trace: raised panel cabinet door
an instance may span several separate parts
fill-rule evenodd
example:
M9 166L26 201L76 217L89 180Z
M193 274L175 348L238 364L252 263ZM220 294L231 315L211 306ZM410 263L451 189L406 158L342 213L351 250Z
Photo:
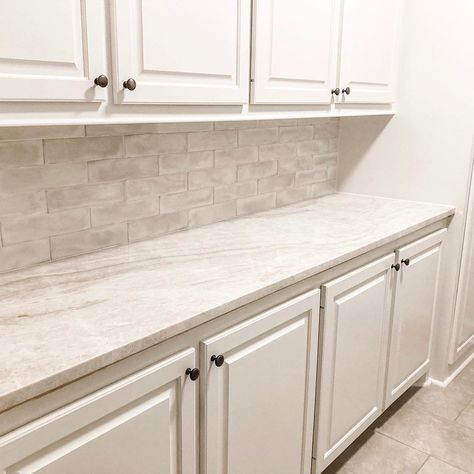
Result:
M342 92L337 99L341 103L392 103L395 99L394 82L397 59L397 52L400 0L342 0L343 9L342 14L340 57L339 72L339 87L343 90L351 89L349 94Z
M252 102L256 104L292 104L331 104L331 88L335 87L333 83L335 78L335 60L337 36L336 0L256 0L254 4L253 73Z
M41 1L23 0L0 0L0 101L74 101L87 102L102 101L106 99L106 89L93 84L95 78L106 73L106 63L105 4L104 0L45 0Z
M322 286L323 311L322 316L322 340L319 386L318 424L316 431L314 451L317 459L316 465L318 474L324 469L382 413L391 300L391 267L394 262L394 254L390 254Z
M114 81L115 101L119 103L131 103L240 104L248 102L251 13L250 0L182 0L178 1L160 0L114 0L112 4L112 27L115 77ZM134 90L124 88L123 82L131 78L137 83Z
M387 389L385 407L387 407L401 395L423 375L429 370L433 320L436 302L441 246L447 230L443 229L397 250L397 260L401 265L400 270L397 274L392 323L392 329L387 379Z
M128 474L132 473L197 474L196 446L197 442L197 423L196 419L197 385L185 375L186 369L195 367L195 349L187 349L44 417L0 438L0 472L7 474Z
M202 415L201 472L207 474L310 474L314 408L319 311L319 290L315 290L241 323L202 342L201 349L203 376L201 391L204 409ZM213 356L223 356L223 360L212 360Z

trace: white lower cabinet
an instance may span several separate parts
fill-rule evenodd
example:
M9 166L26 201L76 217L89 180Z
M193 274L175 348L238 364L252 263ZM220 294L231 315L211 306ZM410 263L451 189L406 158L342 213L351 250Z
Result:
M173 474L180 473L192 474L197 472L196 440L197 426L196 394L197 384L185 375L187 368L195 368L195 349L188 349L164 360L65 407L0 439L0 472L11 474L28 474L32 473L51 474L117 474L146 473Z
M201 361L203 376L201 383L203 413L202 465L201 474L309 474L311 470L317 348L319 316L319 290L297 298L235 326L202 342Z
M345 449L393 402L429 370L433 321L437 292L441 245L448 230L442 229L396 250L390 254L322 286L322 335L321 339L318 412L314 451L316 457L314 471L320 473Z
M325 468L360 434L381 414L383 407L384 380L390 310L391 267L395 260L393 253L322 286L324 314L323 315L322 349L320 370L319 403L317 408L319 413L315 450L318 473Z
M448 230L444 229L397 250L397 260L400 264L400 269L397 273L396 288L393 309L393 318L387 380L386 408L401 395L428 370L430 362L430 356L432 328L437 291L441 244Z

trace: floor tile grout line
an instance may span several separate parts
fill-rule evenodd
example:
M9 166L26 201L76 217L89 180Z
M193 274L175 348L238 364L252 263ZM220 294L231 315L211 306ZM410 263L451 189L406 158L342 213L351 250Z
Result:
M420 453L427 455L429 459L431 455L430 453L420 450L420 449L406 443L407 442L400 441L400 440L380 431L379 432L379 428L377 428L373 431L376 433L382 435L387 438L397 442L405 446L415 450Z

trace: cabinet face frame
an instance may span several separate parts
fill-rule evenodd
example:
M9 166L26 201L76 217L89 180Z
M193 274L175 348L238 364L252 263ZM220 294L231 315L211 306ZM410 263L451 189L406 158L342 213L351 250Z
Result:
M434 325L434 319L438 294L440 261L441 261L441 248L448 229L441 230L396 250L397 262L401 264L400 271L396 273L395 292L395 297L393 301L392 316L392 328L387 371L387 382L384 409L388 407L429 370L431 362L431 350ZM401 374L397 374L401 362L406 352L401 349L404 323L404 314L400 308L405 302L405 295L402 289L404 275L414 269L418 262L422 262L433 255L436 259L436 267L433 274L433 292L430 298L432 305L428 310L430 315L428 339L426 358L418 366L413 368L409 374L405 374L403 379L399 380ZM406 266L401 260L410 259L410 265ZM407 288L408 291L413 288Z
M107 89L94 85L94 79L100 75L107 74L105 16L105 2L101 0L75 0L74 5L75 14L81 16L74 18L77 22L73 40L77 42L74 47L74 59L57 60L34 58L17 60L15 65L17 69L15 73L7 72L0 66L0 101L49 102L101 102L107 99ZM51 28L55 28L56 19L51 22ZM15 29L15 25L11 24L8 28ZM34 7L45 9L42 3L40 7ZM11 64L16 60L10 59ZM10 2L11 6L16 3Z
M143 18L140 18L144 0L113 0L111 10L112 53L114 76L113 84L115 104L244 104L248 102L249 92L249 67L251 24L251 0L226 0L227 8L235 7L236 30L233 35L235 61L232 65L232 72L193 71L191 65L187 71L172 70L172 65L162 66L162 70L152 65L147 69L145 54ZM130 78L136 79L136 90L130 91L124 88L122 83ZM156 61L171 61L164 52L162 57L156 57ZM211 9L210 0L206 0L207 4L200 2L201 7ZM213 22L219 20L211 17L208 21ZM191 25L196 19L188 19ZM214 57L209 57L211 63ZM220 38L215 38L216 43ZM153 49L148 45L148 50Z
M390 326L390 313L393 294L392 281L393 271L391 267L395 260L394 252L346 274L322 286L322 299L323 303L321 347L319 356L320 362L318 381L319 385L319 399L317 405L317 415L318 421L314 439L314 453L316 457L316 472L319 473L324 469L368 427L382 413L383 405L387 352ZM340 330L339 311L336 301L350 302L351 298L362 294L365 290L369 291L379 284L383 284L383 298L379 331L377 335L378 341L378 356L374 359L378 364L377 380L372 408L344 434L335 441L331 441L331 437L334 420L334 380L336 376L336 364L338 352L338 334ZM364 341L354 341L353 352L357 352L362 348L358 345ZM344 363L344 359L339 362Z
M391 51L386 51L390 56L390 70L385 81L376 79L368 81L361 80L359 81L353 77L350 68L353 52L350 51L353 44L348 25L345 21L347 10L347 4L350 2L359 2L359 0L340 0L339 31L339 50L337 67L338 87L342 90L348 87L352 90L349 95L341 93L335 100L336 106L371 104L375 105L380 104L393 104L395 101L397 69L399 64L400 44L400 36L402 16L401 14L402 10L401 1L397 0L390 2L380 2L393 10L389 14L393 19L393 37L391 40ZM359 4L357 8L364 8L364 6ZM361 32L359 27L356 34ZM349 17L353 18L353 14Z
M296 354L284 354L289 361L295 356L294 362L304 364L304 374L302 426L302 445L298 450L300 457L300 474L311 474L313 428L314 420L319 317L320 290L316 289L290 300L258 315L233 326L224 331L200 342L201 365L201 472L207 474L220 474L228 471L228 448L225 441L229 434L229 422L233 421L228 405L230 396L229 387L233 380L232 370L239 372L239 367L232 369L232 365L238 365L263 350L270 348L281 340L303 331L305 335L305 345L298 348L305 352L303 360L296 358ZM211 356L221 354L226 358L223 366L218 367L210 360ZM278 377L278 367L272 366L272 360L268 360L268 373L270 377ZM238 470L234 467L232 472L244 472ZM297 390L301 396L301 386ZM280 416L275 412L276 419Z
M274 49L276 41L273 35L279 31L274 27L276 2L281 1L284 6L286 0L253 0L252 54L252 65L251 104L315 104L330 105L332 101L331 90L335 88L339 23L339 0L312 0L326 8L325 17L319 20L320 25L315 24L315 31L321 26L327 27L325 42L315 41L313 46L315 50L320 47L327 54L326 58L320 58L323 63L318 72L319 78L304 79L282 74L272 74L272 68L276 67L274 63ZM295 11L295 5L288 4Z
M175 417L172 413L168 414L174 418L175 434L171 433L171 427L165 427L169 431L170 441L175 442L174 451L172 445L169 460L174 472L185 474L197 474L197 468L197 384L189 379L185 374L186 368L195 366L195 349L189 348L106 387L24 426L0 438L0 471L33 472L46 467L79 448L120 426L122 417L126 423L138 410L138 415L155 406L170 392L170 406L175 406ZM130 411L130 416L124 416L124 409L126 414Z

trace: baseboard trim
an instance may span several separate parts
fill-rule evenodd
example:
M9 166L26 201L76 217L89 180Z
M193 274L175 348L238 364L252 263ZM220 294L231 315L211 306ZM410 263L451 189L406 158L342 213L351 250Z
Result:
M453 371L453 373L448 376L444 381L440 381L433 378L430 378L430 383L437 386L445 388L451 383L454 379L470 362L474 360L474 351L457 369Z

